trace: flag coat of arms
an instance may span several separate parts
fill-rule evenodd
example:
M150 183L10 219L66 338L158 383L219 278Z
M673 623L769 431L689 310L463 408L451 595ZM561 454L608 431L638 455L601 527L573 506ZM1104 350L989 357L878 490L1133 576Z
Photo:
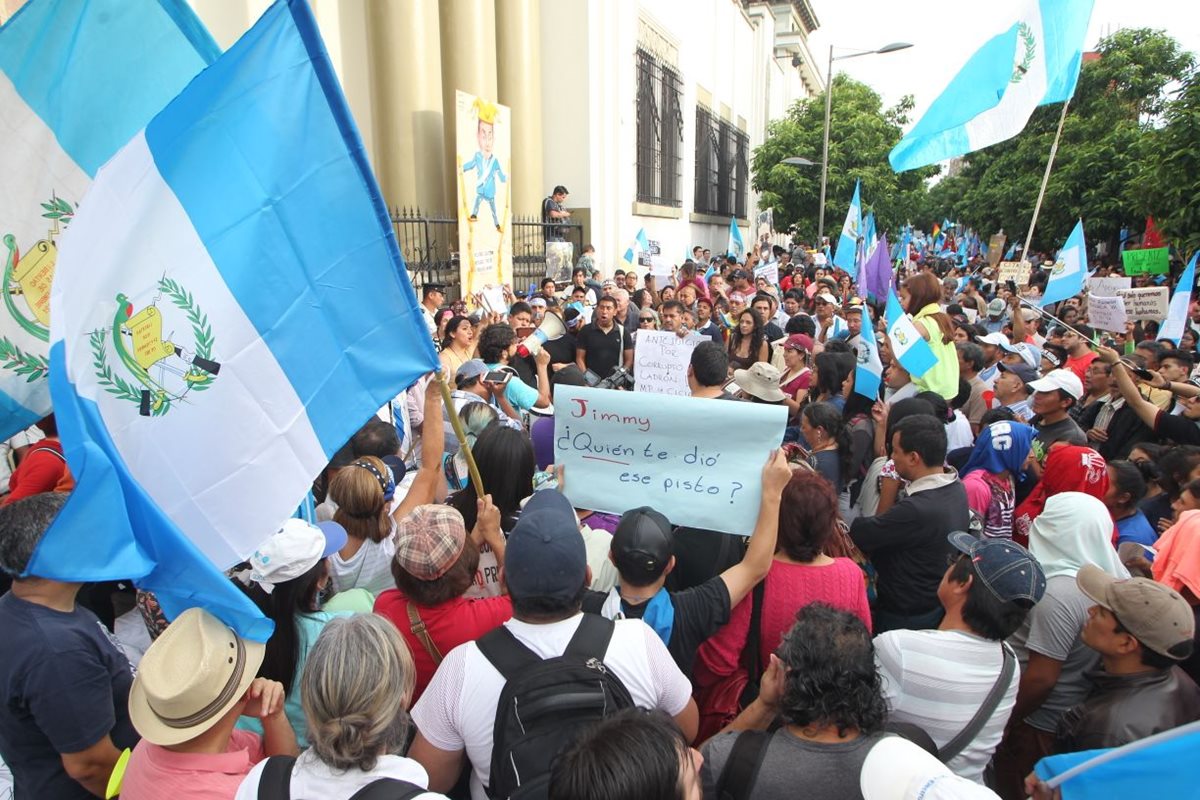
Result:
M912 377L919 378L936 365L937 359L928 343L920 334L908 314L904 312L894 290L889 290L886 311L887 333L894 356Z
M1045 292L1039 301L1039 305L1044 306L1067 299L1083 291L1087 272L1087 256L1082 221L1078 221L1059 254L1048 279Z
M1082 61L1082 52L1094 0L1027 0L1019 7L1019 17L1004 31L986 42L969 60L918 121L888 155L895 172L918 168L987 147L1015 136L1024 128L1036 106L1066 101L1073 95Z
M51 390L62 439L79 486L35 553L30 574L65 580L129 577L156 592L169 618L190 606L203 605L243 634L262 640L271 626L219 572L245 559L290 516L330 457L375 411L437 364L386 210L307 2L278 0L243 38L196 78L100 170L65 238L51 295Z
M858 245L862 227L861 200L860 196L861 180L856 180L855 190L838 240L833 259L834 265L844 270L853 278L857 275L857 263Z
M865 305L861 309L862 325L856 350L856 366L854 391L872 400L878 399L883 370L870 316Z
M6 439L49 413L48 362L50 295L60 237L70 224L95 172L220 52L184 0L125 0L105 3L80 0L29 0L0 30L0 171L5 185L0 194L0 257L3 261L3 308L0 312L0 439Z
M741 233L735 218L731 217L727 248L727 253L736 259L741 261L745 255L746 249Z

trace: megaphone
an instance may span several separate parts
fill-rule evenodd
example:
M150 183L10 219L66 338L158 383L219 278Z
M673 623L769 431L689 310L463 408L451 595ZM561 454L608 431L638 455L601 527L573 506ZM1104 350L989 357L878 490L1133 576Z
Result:
M560 317L552 313L547 313L536 330L524 339L518 348L518 354L523 357L536 356L541 350L544 343L561 338L566 332L565 324Z

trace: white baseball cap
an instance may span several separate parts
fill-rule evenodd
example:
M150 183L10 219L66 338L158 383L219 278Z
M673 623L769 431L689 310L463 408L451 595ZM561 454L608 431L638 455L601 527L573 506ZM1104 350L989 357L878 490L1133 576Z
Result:
M1007 336L999 332L993 332L983 336L976 336L975 341L981 344L987 344L1000 347L1010 352L1016 352Z
M912 742L897 736L887 736L871 747L860 771L860 789L865 800L999 800L999 796L984 786L954 774L942 762Z
M838 300L831 294L827 292L823 292L816 295L816 300L825 302L837 306L839 305Z
M1020 342L1003 349L1009 352L1019 354L1024 362L1036 369L1040 367L1040 363L1042 351L1035 346L1025 342Z
M1084 392L1081 380L1074 372L1068 369L1056 369L1046 374L1043 378L1029 384L1030 389L1036 392L1044 392L1062 390L1077 400L1083 396Z
M292 518L287 520L277 532L259 546L249 559L251 567L250 578L270 594L275 586L304 575L321 560L340 550L347 543L347 533L340 524L330 521L312 525L298 518Z

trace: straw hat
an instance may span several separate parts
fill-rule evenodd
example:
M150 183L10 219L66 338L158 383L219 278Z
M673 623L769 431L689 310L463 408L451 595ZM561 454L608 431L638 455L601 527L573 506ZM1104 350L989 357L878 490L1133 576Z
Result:
M756 362L747 369L739 369L734 371L734 382L745 392L767 402L782 402L786 397L780 386L781 374L777 368L766 362Z
M143 739L161 746L171 746L193 739L208 730L242 699L261 666L265 651L265 644L243 640L208 612L198 608L191 608L179 615L144 654L131 688L128 701L131 720Z

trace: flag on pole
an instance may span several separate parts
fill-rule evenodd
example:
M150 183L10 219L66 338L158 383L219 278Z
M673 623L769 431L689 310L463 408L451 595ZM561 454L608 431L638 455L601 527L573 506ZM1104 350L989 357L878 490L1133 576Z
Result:
M51 389L57 421L77 487L33 555L30 574L66 581L130 578L155 593L168 617L201 605L248 638L264 641L272 626L220 571L244 560L291 515L327 461L376 410L438 364L384 204L307 1L278 1L231 49L200 74L100 170L64 240L51 295Z
M877 237L874 213L871 211L866 215L863 226L863 259L869 258L877 241Z
M1055 787L1061 787L1063 800L1107 800L1111 798L1141 796L1163 798L1180 798L1195 797L1195 778L1188 766L1200 747L1200 722L1193 722L1111 749L1078 751L1043 758L1034 766L1038 777Z
M1170 302L1167 318L1159 332L1158 339L1170 339L1177 347L1188 320L1188 312L1193 291L1195 287L1195 272L1200 252L1199 249L1192 257L1180 278Z
M861 308L862 324L856 351L857 360L855 374L854 391L872 400L878 400L883 368L874 335L873 327L866 305ZM876 250L886 254L886 250L881 247Z
M864 289L869 296L876 301L884 299L892 282L893 271L885 233L880 238L871 256L864 266L862 285Z
M1146 222L1145 230L1143 236L1141 247L1145 249L1161 248L1166 246L1152 216L1148 216Z
M0 256L4 261L2 293L5 310L0 315L0 440L7 439L51 411L48 381L49 298L60 236L67 230L97 169L147 123L194 76L220 54L217 47L184 0L124 0L118 3L54 2L50 0L28 0L0 30L0 172L5 183L0 195Z
M734 217L731 217L728 242L727 253L733 256L736 260L741 261L745 254L745 245L739 228Z
M912 377L917 378L922 376L937 363L937 359L928 343L920 334L908 314L904 312L894 290L889 290L886 312L887 333L894 356Z
M1052 270L1044 293L1038 304L1044 306L1067 299L1083 291L1087 270L1087 258L1083 227L1081 219L1075 227L1060 252Z
M648 252L650 248L648 237L644 228L640 228L633 243L626 250L623 258L626 270L635 269L639 266L639 254Z
M895 172L918 168L987 147L1015 136L1024 128L1036 106L1067 101L1073 94L1082 61L1082 53L1093 4L1092 0L1027 0L1008 29L986 42L967 62L919 120L888 155Z
M842 228L833 259L833 264L844 270L853 278L857 276L857 251L860 233L862 229L862 220L860 190L862 180L857 180L850 205Z

